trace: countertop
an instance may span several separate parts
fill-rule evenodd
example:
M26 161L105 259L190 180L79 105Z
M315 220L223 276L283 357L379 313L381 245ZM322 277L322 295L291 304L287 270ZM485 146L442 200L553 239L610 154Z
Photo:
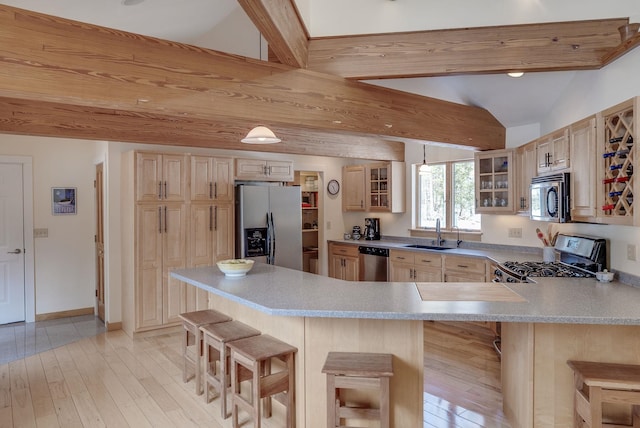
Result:
M423 320L484 321L587 324L620 325L640 325L640 289L617 282L601 283L593 279L536 278L536 283L501 284L524 298L527 302L447 301L422 301L414 282L350 282L290 269L255 262L254 268L244 277L226 278L216 266L174 270L171 276L215 294L271 315L310 317ZM478 283L466 283L471 288Z

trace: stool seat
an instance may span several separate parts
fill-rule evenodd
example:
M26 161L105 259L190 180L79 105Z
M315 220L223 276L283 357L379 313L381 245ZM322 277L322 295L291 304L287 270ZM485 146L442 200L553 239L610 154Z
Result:
M343 427L341 419L356 418L370 420L380 420L380 428L390 428L390 414L389 379L393 374L393 354L348 352L329 352L321 371L327 375L327 427ZM368 407L352 407L344 405L341 395L341 389L379 389L379 409Z
M249 413L254 422L256 428L261 427L260 410L260 402L264 397L263 410L265 417L271 417L271 398L274 397L286 407L286 428L295 428L295 355L297 348L268 335L259 335L233 341L227 344L231 352L232 402L232 428L238 428L238 411L240 407ZM241 393L241 383L240 372L243 367L252 373L251 401L246 400ZM271 373L271 359L278 359L284 362L284 367L280 372Z
M579 361L567 361L568 366L573 370L575 383L574 402L574 427L585 427L596 428L612 426L618 427L627 426L636 428L640 426L640 365L636 365ZM603 422L603 416L602 403L622 403L633 406L631 417L632 425L609 424Z
M202 394L201 373L201 358L203 354L201 326L208 324L230 321L231 317L214 310L209 309L183 313L179 315L182 321L183 330L182 341L183 369L183 381L186 382L190 379L187 374L188 364L194 365L195 379L195 390L198 395ZM195 345L195 356L189 356L188 349L191 344Z
M232 341L254 336L261 335L260 331L236 320L213 324L209 324L199 327L203 335L204 356L205 366L205 402L209 403L210 391L209 385L211 385L218 389L221 399L221 413L224 420L228 417L227 406L227 388L230 384L229 381L229 351L226 344ZM216 377L216 362L219 364L220 372ZM217 358L213 361L211 350L214 350Z

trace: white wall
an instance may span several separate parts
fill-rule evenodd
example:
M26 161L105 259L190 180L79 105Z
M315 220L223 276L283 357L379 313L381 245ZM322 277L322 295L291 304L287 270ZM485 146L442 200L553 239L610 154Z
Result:
M260 58L261 45L267 45L260 40L260 34L242 8L238 6L224 19L217 25L195 42L197 46L256 59Z
M90 307L94 307L95 279L94 243L95 195L93 185L95 174L95 143L86 141L0 134L0 152L4 155L14 155L29 156L33 158L34 208L34 228L48 228L48 238L39 238L34 241L35 273L36 314L41 314ZM77 215L53 215L51 204L51 187L77 187Z

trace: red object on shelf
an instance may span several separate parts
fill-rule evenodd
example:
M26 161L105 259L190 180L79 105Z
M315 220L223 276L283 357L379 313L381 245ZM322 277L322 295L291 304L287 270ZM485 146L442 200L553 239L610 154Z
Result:
M609 211L615 208L615 204L610 204L602 206L603 211Z
M608 179L603 179L603 184L608 184L612 183L617 179L613 178L606 178Z
M622 176L614 179L615 182L624 182L629 181L629 177L627 176Z

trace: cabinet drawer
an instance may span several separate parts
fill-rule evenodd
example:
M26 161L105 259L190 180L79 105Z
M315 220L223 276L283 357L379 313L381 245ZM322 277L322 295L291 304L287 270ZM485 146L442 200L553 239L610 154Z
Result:
M414 252L409 251L395 250L389 250L389 261L392 262L401 263L414 264Z
M442 265L442 256L439 254L435 254L427 252L416 252L414 258L414 262L416 266L425 267L429 267L440 268Z
M354 245L346 245L332 244L330 250L331 254L338 255L353 257L358 257L359 253L358 246Z
M484 259L472 257L454 256L444 255L445 271L452 270L472 273L480 275L485 275L485 269L486 263Z

